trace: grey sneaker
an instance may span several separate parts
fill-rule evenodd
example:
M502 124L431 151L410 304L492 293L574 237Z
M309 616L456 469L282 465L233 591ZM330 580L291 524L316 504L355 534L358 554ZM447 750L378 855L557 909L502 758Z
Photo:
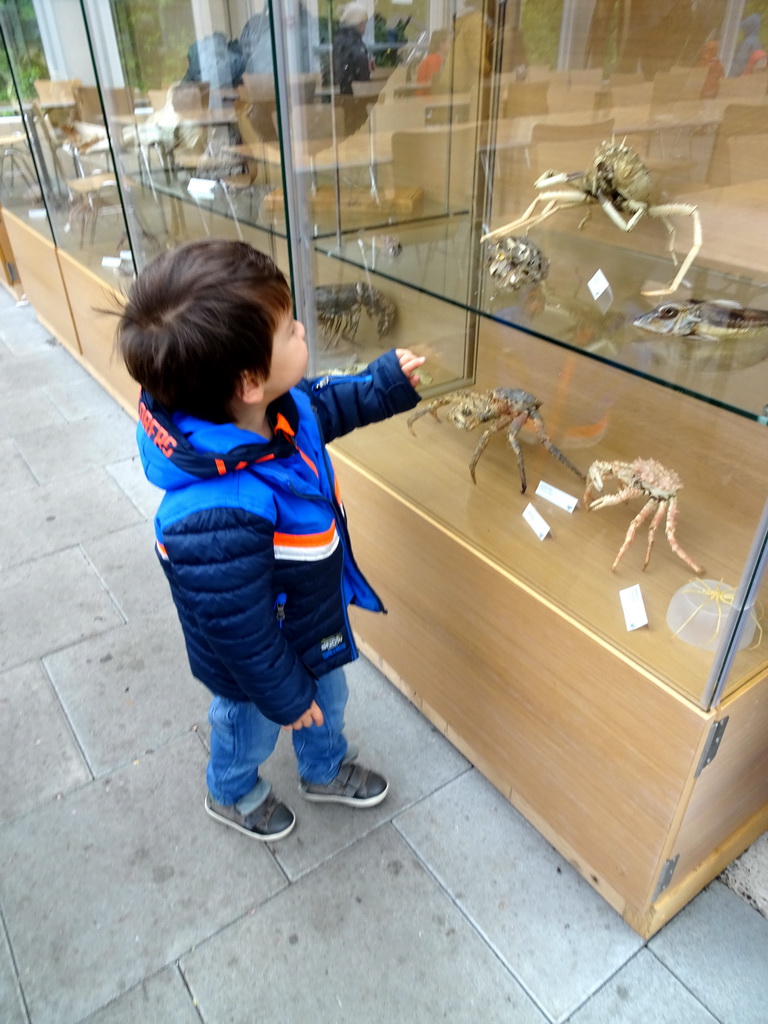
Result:
M382 802L388 793L389 784L385 777L374 771L357 764L345 761L343 762L335 779L326 784L311 783L302 778L299 782L299 790L306 800L315 802L336 803L358 808L372 807Z
M222 805L216 802L209 793L205 799L205 810L212 818L253 838L266 842L276 841L288 835L294 827L296 818L291 809L280 802L271 792L257 808L245 814L239 812L236 805Z

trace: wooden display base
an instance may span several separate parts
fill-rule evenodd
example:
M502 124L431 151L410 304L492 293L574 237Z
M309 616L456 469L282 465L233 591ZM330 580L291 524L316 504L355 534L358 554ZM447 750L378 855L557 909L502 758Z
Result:
M386 618L352 609L354 626L366 654L559 851L641 936L651 936L768 827L768 674L758 675L715 710L702 711L548 602L521 581L420 511L337 451L334 459L352 521L356 555L389 608ZM718 723L726 723L715 759L699 773Z
M670 598L694 576L658 530L647 572L642 570L648 529L641 529L616 571L610 569L642 499L588 513L581 504L570 514L534 494L541 479L582 500L585 484L544 450L527 426L521 432L529 491L522 496L515 459L502 431L490 440L471 479L468 466L481 432L456 430L444 410L416 421L411 434L402 415L334 441L334 455L357 558L389 611L385 618L352 609L353 626L374 662L579 871L638 933L648 938L768 827L768 636L763 622L754 642L736 654L723 700L709 710L705 693L714 654L676 638L664 620ZM499 325L479 321L476 392L496 387L524 387L542 400L541 413L553 440L583 473L593 461L655 458L678 471L683 481L677 527L678 542L716 579L738 584L763 510L768 439L764 426L687 395ZM650 625L628 632L618 590L640 584ZM551 534L540 541L521 516L530 501L551 526ZM710 748L718 754L699 771Z
M33 308L38 319L73 355L80 357L81 350L58 260L58 251L52 242L8 210L3 210L3 218L19 272L24 284L26 296Z

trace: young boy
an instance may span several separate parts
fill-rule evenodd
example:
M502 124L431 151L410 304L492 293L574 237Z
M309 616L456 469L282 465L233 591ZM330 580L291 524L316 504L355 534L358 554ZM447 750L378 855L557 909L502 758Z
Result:
M355 428L412 408L419 400L414 388L423 359L404 349L384 353L360 376L303 380L308 358L304 327L293 319L291 294L285 278L270 258L241 242L206 240L187 244L157 258L136 278L120 320L117 343L130 373L142 386L138 443L147 478L166 491L155 520L158 555L169 582L185 638L191 670L214 694L209 713L211 736L205 809L214 819L262 841L285 837L295 825L294 813L273 795L259 768L275 747L281 727L292 730L302 795L309 800L367 808L383 801L389 786L383 775L359 765L342 732L347 689L342 666L358 657L347 614L347 604L385 611L356 565L326 443Z

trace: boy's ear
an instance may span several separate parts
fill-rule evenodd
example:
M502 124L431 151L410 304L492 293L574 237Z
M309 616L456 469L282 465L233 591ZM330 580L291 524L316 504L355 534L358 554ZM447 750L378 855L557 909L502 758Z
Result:
M246 370L242 375L237 390L237 398L247 404L256 404L262 401L264 396L264 385L260 378L252 371Z

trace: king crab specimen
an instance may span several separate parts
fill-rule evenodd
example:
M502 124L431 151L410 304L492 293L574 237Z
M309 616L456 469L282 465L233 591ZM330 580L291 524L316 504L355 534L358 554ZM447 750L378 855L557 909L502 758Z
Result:
M704 569L693 562L677 541L675 532L677 523L677 494L683 485L677 473L663 466L655 460L636 458L633 462L607 461L594 461L588 471L586 488L583 500L585 507L589 510L625 503L636 497L647 497L647 502L631 522L622 545L612 566L614 571L632 542L639 527L654 512L649 529L647 549L643 569L648 565L657 527L666 513L665 532L672 550L698 575L703 574ZM615 477L623 486L615 493L602 496L588 504L593 491L602 491L605 478Z
M561 210L584 204L598 203L614 224L623 232L630 232L643 216L660 219L669 233L669 250L675 263L675 230L669 217L683 215L693 218L693 244L669 285L659 289L644 291L643 295L658 296L671 294L677 290L701 248L702 234L700 217L696 206L685 203L650 204L652 178L649 171L636 152L623 142L605 141L599 146L587 171L568 172L546 171L533 183L539 193L521 217L483 236L481 242L523 230L540 223ZM583 228L591 214L589 209L578 227Z
M550 453L581 479L586 478L552 442L547 434L539 409L541 401L530 393L521 389L510 389L498 388L486 392L458 391L450 392L428 403L410 416L406 423L413 434L412 424L419 418L429 413L439 422L437 411L444 406L450 406L447 419L457 428L470 431L481 424L490 424L483 434L472 456L469 467L472 480L476 483L475 468L491 436L506 428L508 442L516 455L521 484L521 492L525 493L527 486L523 454L517 439L518 434L528 420L532 422L541 443Z

